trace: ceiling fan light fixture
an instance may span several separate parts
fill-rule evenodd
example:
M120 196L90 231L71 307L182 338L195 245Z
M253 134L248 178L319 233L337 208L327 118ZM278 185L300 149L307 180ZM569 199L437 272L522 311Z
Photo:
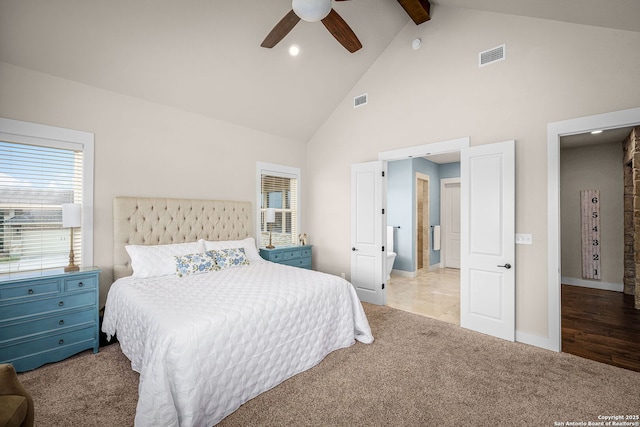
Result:
M325 18L330 12L332 8L331 0L292 0L292 8L296 15L306 22L318 22Z

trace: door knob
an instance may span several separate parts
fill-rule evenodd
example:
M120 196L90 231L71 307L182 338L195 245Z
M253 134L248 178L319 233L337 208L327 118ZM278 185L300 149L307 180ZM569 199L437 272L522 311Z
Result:
M356 251L359 250L354 247L352 247L352 251Z
M507 268L505 269L510 269L512 267L511 264L507 263L503 264L505 265L498 265L498 267Z

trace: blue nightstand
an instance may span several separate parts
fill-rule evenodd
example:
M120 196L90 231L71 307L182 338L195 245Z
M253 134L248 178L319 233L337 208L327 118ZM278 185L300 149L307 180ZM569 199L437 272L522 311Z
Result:
M305 245L303 246L287 246L277 247L273 249L260 248L260 256L264 259L272 262L309 269L312 269L312 245Z
M99 269L91 267L65 273L62 269L13 274L0 277L0 363L12 363L18 372L34 369L47 363L59 361L84 350L92 349L95 354L99 349L99 316L98 311L99 289Z

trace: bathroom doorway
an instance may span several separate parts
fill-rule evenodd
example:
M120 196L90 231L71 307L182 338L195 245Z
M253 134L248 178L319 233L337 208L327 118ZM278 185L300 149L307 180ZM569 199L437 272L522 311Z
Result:
M451 204L458 218L450 218L448 230L453 231L459 230L460 218L460 191L443 190L443 183L457 185L459 190L460 174L459 151L444 155L388 161L387 203L388 213L388 225L394 227L394 250L397 255L387 285L387 306L455 324L460 325L460 306L459 233L451 239L448 235L442 211L443 203ZM452 253L459 251L450 258L459 260L454 268L445 266L444 250L448 247Z

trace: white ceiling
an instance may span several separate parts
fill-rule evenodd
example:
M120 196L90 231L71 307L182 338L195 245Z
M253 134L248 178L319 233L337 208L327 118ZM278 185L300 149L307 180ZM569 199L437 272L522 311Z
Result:
M354 0L334 3L333 7L349 24L364 45L356 54L349 54L327 31L321 23L300 22L287 37L273 49L260 48L260 44L271 29L291 8L290 0L255 0L233 1L209 0L0 0L0 61L115 92L158 103L303 142L310 138L405 25L414 25L396 0ZM432 19L436 19L439 6L460 7L564 21L640 32L640 0L535 0L433 0ZM291 43L298 43L303 51L297 58L290 57L286 50Z

